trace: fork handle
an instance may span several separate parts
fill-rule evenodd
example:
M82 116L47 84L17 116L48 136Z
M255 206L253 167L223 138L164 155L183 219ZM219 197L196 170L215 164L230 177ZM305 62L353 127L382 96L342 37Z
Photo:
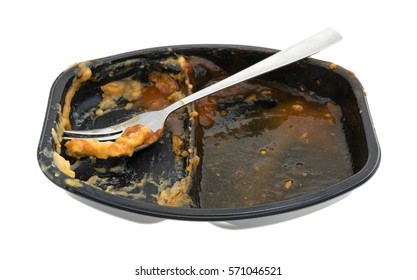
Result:
M335 30L331 28L327 28L298 43L267 58L233 75L184 98L172 104L164 109L168 114L183 106L201 98L241 82L255 77L304 58L314 54L341 40L342 36Z

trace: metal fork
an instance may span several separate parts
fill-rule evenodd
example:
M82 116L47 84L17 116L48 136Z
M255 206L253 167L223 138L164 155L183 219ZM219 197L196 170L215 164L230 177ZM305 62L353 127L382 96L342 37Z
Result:
M166 118L174 111L187 104L213 93L241 82L268 72L302 59L316 53L341 40L342 36L332 28L328 28L298 43L267 58L233 75L180 100L161 110L141 113L124 122L105 128L79 131L69 130L64 130L64 139L96 139L100 141L107 141L114 140L121 136L126 129L139 124L148 127L154 132L163 128Z

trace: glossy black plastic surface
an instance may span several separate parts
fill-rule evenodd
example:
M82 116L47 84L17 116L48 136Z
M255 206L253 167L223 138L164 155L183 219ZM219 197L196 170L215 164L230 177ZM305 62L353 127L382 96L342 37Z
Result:
M243 219L269 215L276 215L302 209L323 203L348 193L368 180L377 169L380 159L380 150L372 123L363 88L359 81L351 72L327 62L310 59L306 59L262 76L259 78L314 92L335 102L342 108L344 123L344 130L351 157L354 174L347 179L314 193L268 204L247 207L215 209L199 208L178 208L158 205L152 202L152 191L147 192L145 200L139 201L112 194L91 186L81 181L74 185L67 176L55 167L52 160L53 140L51 132L58 118L58 104L62 105L64 96L75 74L75 68L67 69L57 78L52 87L44 124L38 148L38 158L41 169L53 183L73 193L123 210L160 217L193 220L222 220ZM96 60L91 64L98 83L87 83L82 90L87 92L96 90L98 86L110 81L134 75L139 75L147 69L142 66L155 67L149 61L167 58L173 54L202 57L212 61L229 73L237 72L276 52L276 50L255 47L226 45L187 45L183 46L164 47L142 50L113 56ZM124 165L136 171L119 178L119 180L132 181L141 177L146 172L156 181L184 176L183 170L179 170L167 149L167 145L154 145L142 151L140 157L135 157L122 159ZM89 99L73 99L78 105L74 110L84 110L92 104L96 104L100 97L93 94L88 95ZM81 174L86 174L85 181L93 172L87 164L81 167ZM193 135L192 124L184 123L184 131ZM112 160L98 163L107 168L112 166ZM102 125L107 125L109 120L104 117ZM164 136L169 143L167 131ZM77 129L82 129L85 124L81 124ZM125 64L127 60L136 62ZM320 79L320 86L316 83Z

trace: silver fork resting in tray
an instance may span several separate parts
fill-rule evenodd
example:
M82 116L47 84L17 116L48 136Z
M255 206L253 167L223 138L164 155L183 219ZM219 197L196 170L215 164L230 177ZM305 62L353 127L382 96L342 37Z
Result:
M64 139L95 139L101 141L109 141L114 140L121 136L127 128L137 125L141 125L149 127L154 132L160 129L163 129L166 118L174 111L185 105L211 94L241 82L271 71L312 55L320 51L341 40L342 36L332 28L328 28L298 43L267 58L235 74L212 85L190 95L176 102L161 110L141 113L122 123L99 129L85 130L64 130Z

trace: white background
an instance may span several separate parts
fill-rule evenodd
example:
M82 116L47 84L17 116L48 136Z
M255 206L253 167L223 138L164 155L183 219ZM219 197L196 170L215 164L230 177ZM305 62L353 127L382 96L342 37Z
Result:
M0 253L0 279L141 279L133 273L137 267L210 267L228 270L228 266L281 266L282 277L242 277L248 279L416 279L417 232L415 228L417 208L416 159L415 144L416 76L415 10L408 1L307 1L181 1L101 1L93 4L87 1L39 1L3 1L0 5L1 136ZM183 44L208 43L223 43L253 45L282 49L326 27L334 27L345 37L342 41L314 57L331 61L355 72L367 91L369 105L382 151L382 161L377 173L366 183L340 202L314 213L283 222L254 221L236 229L228 229L224 224L156 219L137 215L111 215L107 208L93 207L75 198L49 181L39 169L36 154L50 88L55 78L72 63L150 47ZM240 279L225 275L212 279ZM167 279L167 277L150 277L146 279Z

